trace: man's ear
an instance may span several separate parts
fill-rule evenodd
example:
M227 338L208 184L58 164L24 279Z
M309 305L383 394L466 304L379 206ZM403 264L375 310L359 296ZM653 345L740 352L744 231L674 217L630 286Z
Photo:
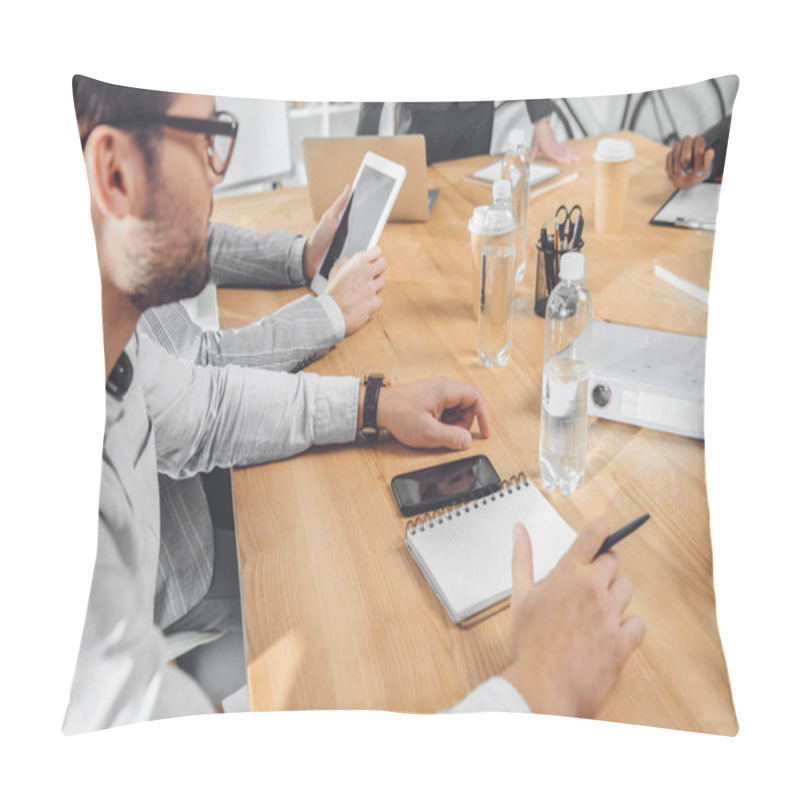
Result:
M84 149L84 155L92 200L102 215L120 219L135 213L142 207L146 194L146 165L142 154L135 142L132 134L107 125L99 125L91 133Z

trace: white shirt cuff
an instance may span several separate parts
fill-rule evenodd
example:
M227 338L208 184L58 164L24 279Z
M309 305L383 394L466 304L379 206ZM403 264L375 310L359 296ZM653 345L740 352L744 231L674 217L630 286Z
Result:
M360 379L353 377L318 377L314 407L314 429L313 444L320 445L351 442L355 440L357 433L359 389Z
M450 709L449 713L490 712L502 711L507 712L530 713L531 710L523 697L515 687L505 678L495 676L481 684Z
M290 248L290 252L288 264L289 276L292 285L306 285L308 284L303 271L303 253L309 237L298 236L292 242Z
M325 312L331 324L336 341L341 341L345 338L346 328L344 316L335 300L326 293L323 293L315 298L320 304Z

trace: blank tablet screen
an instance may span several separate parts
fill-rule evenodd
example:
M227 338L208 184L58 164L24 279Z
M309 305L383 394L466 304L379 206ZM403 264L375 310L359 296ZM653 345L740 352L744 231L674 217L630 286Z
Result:
M332 268L340 259L350 257L360 251L367 249L396 181L394 178L372 168L365 166L344 210L340 223L331 245L320 268L321 275L327 279Z

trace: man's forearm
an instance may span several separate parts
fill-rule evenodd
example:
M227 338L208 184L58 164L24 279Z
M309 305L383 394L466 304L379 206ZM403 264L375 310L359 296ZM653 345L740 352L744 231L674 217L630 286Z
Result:
M264 233L225 224L210 222L207 244L213 282L219 286L236 287L275 288L305 285L307 282L303 273L303 253L307 239L297 234L275 231Z

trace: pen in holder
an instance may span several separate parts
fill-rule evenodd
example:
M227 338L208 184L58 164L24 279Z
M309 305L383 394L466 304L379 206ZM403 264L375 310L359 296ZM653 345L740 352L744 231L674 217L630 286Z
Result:
M571 244L567 242L560 244L557 236L547 235L544 228L541 237L536 241L537 255L537 264L534 311L539 316L543 318L546 316L546 307L551 292L559 282L560 266L560 257L566 252L580 252L584 244L582 238Z

